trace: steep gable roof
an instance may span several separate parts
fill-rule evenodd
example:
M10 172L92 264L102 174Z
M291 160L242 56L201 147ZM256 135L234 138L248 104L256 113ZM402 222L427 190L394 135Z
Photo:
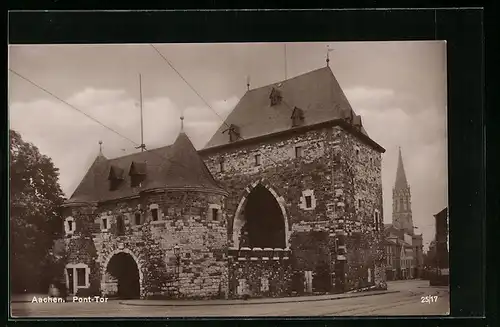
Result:
M223 124L208 142L205 148L215 147L229 143L229 137L222 132L230 125L234 124L240 128L240 135L243 140L287 130L292 128L292 114L295 107L300 108L304 116L304 125L311 125L341 118L354 118L355 115L347 99L338 82L329 67L324 67L284 81L247 91ZM271 105L270 96L273 90L280 92L282 99L279 104ZM365 130L361 127L361 132L366 135Z
M120 199L139 195L140 192L157 189L174 190L185 190L206 191L222 194L226 193L217 183L204 163L197 153L189 139L184 133L180 133L176 140L172 145L112 159L107 159L99 156L92 165L76 190L67 202L67 204L82 202L99 202ZM110 190L108 177L118 171L125 171L121 176L123 180L115 190ZM140 186L135 187L131 186L131 170L146 175Z

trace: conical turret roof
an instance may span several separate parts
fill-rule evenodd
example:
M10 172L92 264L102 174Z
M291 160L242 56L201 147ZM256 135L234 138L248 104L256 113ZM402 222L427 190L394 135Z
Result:
M169 164L165 166L163 174L166 178L166 184L162 186L170 189L194 189L220 192L224 192L215 180L196 150L192 143L185 133L182 130L171 147L171 154ZM159 185L157 187L163 187Z
M67 203L92 202L115 200L139 195L140 192L156 189L173 190L189 190L225 194L227 194L217 183L185 133L181 132L172 145L147 151L140 152L112 159L106 159L101 153L96 159ZM112 190L110 186L110 170L123 171L119 182ZM132 176L137 173L145 175L143 180L139 186L132 186Z

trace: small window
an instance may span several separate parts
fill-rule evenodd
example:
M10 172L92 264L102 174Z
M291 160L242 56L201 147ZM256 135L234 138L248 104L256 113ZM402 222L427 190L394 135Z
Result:
M362 206L362 200L360 199L358 199L358 207L361 208Z
M76 268L77 282L77 286L86 286L86 269L84 268Z
M135 212L135 225L140 225L141 223L141 215L138 211L136 214Z
M71 220L69 220L67 221L68 225L68 231L71 232L73 231L73 221Z
M359 160L360 154L360 150L358 149L356 149L356 155Z
M222 158L219 164L219 170L220 172L224 172L225 168L224 161Z
M218 210L219 209L215 208L210 209L212 210L212 219L214 220L218 220Z
M134 187L141 187L142 185L142 183L145 179L145 175L132 175L131 178L131 186Z
M370 165L373 165L373 158L370 157L369 162L370 160Z
M113 179L111 180L110 181L110 186L109 186L111 191L113 191L117 190L120 184L121 184L121 180Z
M375 230L378 231L379 231L379 213L376 211L374 216L375 220L374 225L375 223Z
M261 164L261 156L260 154L256 154L255 157L255 164L256 166L260 166Z
M108 229L108 222L107 218L103 218L102 221L103 225L103 229L106 230Z
M116 220L117 226L117 235L120 236L124 235L125 233L125 227L123 217L119 216L121 217L117 217L117 222Z
M298 158L302 157L302 155L303 151L302 146L299 146L295 147L295 157Z
M311 208L312 204L312 200L311 196L305 196L306 206L307 208Z
M158 209L154 208L155 209L151 209L152 216L152 220L154 221L158 221Z

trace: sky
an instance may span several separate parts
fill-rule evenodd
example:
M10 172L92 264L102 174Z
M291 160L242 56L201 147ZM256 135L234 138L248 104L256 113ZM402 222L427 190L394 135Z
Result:
M34 143L42 153L50 157L60 172L60 184L66 196L70 196L99 152L99 140L105 157L111 158L139 151L135 147L141 143L140 122L140 83L142 87L144 142L149 149L172 144L180 129L180 116L184 115L184 130L198 149L203 147L246 91L247 77L254 88L281 81L325 66L326 52L330 48L330 66L356 113L362 117L363 124L370 137L385 148L382 164L384 223L392 223L392 189L395 181L398 151L401 146L406 175L411 188L413 219L417 233L424 233L424 249L434 237L434 215L447 205L448 190L446 118L447 114L446 69L446 43L439 41L401 42L363 42L285 43L177 44L68 45L18 45L9 47L9 68L48 91L51 95L11 72L9 76L9 112L10 128L19 132L24 140ZM159 55L155 48L169 61L173 68ZM71 104L72 108L57 98Z

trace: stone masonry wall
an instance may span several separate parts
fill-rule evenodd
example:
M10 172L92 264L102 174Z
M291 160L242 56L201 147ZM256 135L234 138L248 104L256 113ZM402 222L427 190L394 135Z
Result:
M349 209L345 216L345 225L347 252L347 289L355 289L361 287L374 285L378 287L385 287L384 251L382 246L383 236L383 210L381 170L381 154L357 139L343 133L341 145L342 161L344 168L344 185L345 199Z
M353 242L346 240L353 231L362 231L362 253L370 251L370 245L376 243L373 239L373 224L374 210L379 210L379 216L383 218L382 205L380 169L381 158L380 153L361 142L354 136L337 126L307 132L238 147L221 148L214 152L208 150L201 153L207 166L229 193L226 206L230 239L233 232L236 210L242 198L251 191L252 185L261 180L276 192L277 197L282 198L288 226L288 240L296 266L311 251L304 243L311 243L314 231L325 231L328 236L322 246L317 246L318 253L324 253L312 260L307 260L308 266L299 269L317 269L327 257L330 262L329 273L332 274L331 284L335 283L334 273L336 265L345 264L346 259L354 261L357 255L345 259L346 252L359 252L356 248L346 244ZM353 267L344 269L348 275L349 283L366 277L367 268L359 273L352 268L361 264L357 262ZM305 193L313 196L313 209L307 209L303 207ZM372 255L368 252L360 259L366 267L373 264ZM295 146L302 146L302 157L295 158ZM255 154L261 154L261 166L255 166ZM299 242L291 242L296 233L302 234ZM224 170L220 170L222 160Z
M279 297L290 292L291 269L289 262L280 260L266 260L246 261L230 260L230 283L229 294L231 298L241 298L245 296L258 297Z
M106 265L114 254L122 252L129 254L137 261L140 279L141 297L148 297L162 295L172 297L221 297L227 293L227 262L224 251L227 247L227 230L225 217L223 196L194 192L159 192L126 201L105 204L93 210L92 219L84 222L80 217L81 208L73 209L71 213L75 220L77 232L80 228L91 228L96 256L95 262L99 264L99 269L91 269L91 277L100 281L106 270ZM117 235L117 217L123 217L125 228L124 235ZM107 294L116 290L116 286L106 283L101 283L102 293ZM157 209L159 214L158 221L152 221L151 207ZM179 266L172 248L177 245L180 250ZM103 231L102 217L108 220L108 231ZM140 224L135 224L135 213L141 214ZM219 213L214 218L212 207L218 208ZM78 231L71 239L79 238ZM76 258L73 260L80 261L84 259ZM71 255L75 252L70 249Z
M293 225L302 221L309 222L326 221L326 204L330 199L331 177L330 163L332 159L330 154L325 147L325 141L331 138L332 131L326 129L318 131L311 131L306 134L283 138L261 143L248 145L241 148L222 149L215 153L202 153L205 163L215 177L229 193L226 204L226 211L229 218L229 233L232 234L232 226L235 212L242 197L246 192L245 188L250 187L255 182L263 180L275 191L277 195L286 199L285 207L290 231ZM314 190L313 196L316 203L314 208L307 210L300 207L305 190ZM295 159L295 149L298 145L302 147L302 157ZM254 160L256 154L261 154L261 165L256 167ZM224 171L220 171L220 161L224 160Z

